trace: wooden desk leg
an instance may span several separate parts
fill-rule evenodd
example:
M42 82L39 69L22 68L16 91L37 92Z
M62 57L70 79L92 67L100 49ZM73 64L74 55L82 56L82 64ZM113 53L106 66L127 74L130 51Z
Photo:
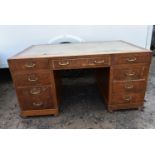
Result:
M51 79L52 85L52 90L53 94L52 92L53 99L55 106L56 108L57 106L57 110L54 114L54 116L58 116L59 112L59 108L60 100L59 96L60 88L59 89L60 85L59 87L60 84L59 75L57 71L51 71L51 77L52 81Z

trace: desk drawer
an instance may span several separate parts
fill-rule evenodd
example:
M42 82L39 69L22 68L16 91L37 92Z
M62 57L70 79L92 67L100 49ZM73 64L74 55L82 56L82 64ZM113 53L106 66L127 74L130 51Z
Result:
M9 60L8 63L9 61L9 66L11 70L16 72L19 71L26 71L45 69L49 69L49 66L48 59L19 59L21 60L15 59L17 60Z
M118 93L112 96L112 104L116 105L119 104L125 104L123 105L133 104L142 103L144 100L144 93Z
M142 81L133 81L119 82L113 82L112 87L112 91L115 95L116 92L116 95L119 91L119 93L121 92L126 93L131 92L136 93L141 92L145 92L146 88L146 81L144 80Z
M113 64L129 64L144 63L150 63L151 59L151 53L149 52L145 53L135 53L131 54L133 53L121 54L113 55Z
M52 65L53 69L67 69L82 68L89 68L98 67L109 66L110 64L110 56L99 56L101 57L89 58L83 58L71 59L55 60L52 61Z
M14 81L17 87L18 86L27 86L42 85L49 85L51 82L51 75L50 71L31 71L29 72L17 73L13 75Z
M18 96L21 108L23 109L21 110L34 110L45 109L49 109L54 108L53 100L52 95L53 97L52 89L50 87L46 86L42 87L32 87L18 88L17 91Z
M128 66L122 66L114 67L113 70L113 81L117 81L130 80L137 80L141 79L145 80L147 77L148 72L149 70L148 66L136 65L130 65L132 66L126 65Z

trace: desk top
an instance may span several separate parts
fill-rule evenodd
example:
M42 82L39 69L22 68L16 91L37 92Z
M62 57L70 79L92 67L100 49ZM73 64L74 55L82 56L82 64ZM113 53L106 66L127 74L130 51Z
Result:
M29 58L48 57L57 57L72 56L76 56L95 55L108 54L123 53L127 53L144 52L149 51L149 50L142 48L126 42L122 41L107 41L103 42L90 42L78 43L64 44L50 45L52 44L34 45L26 49L13 57L12 58Z

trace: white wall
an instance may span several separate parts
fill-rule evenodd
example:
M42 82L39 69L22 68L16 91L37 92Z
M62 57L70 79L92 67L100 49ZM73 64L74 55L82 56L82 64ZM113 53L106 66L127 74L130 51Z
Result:
M142 47L147 48L149 49L151 40L152 32L152 26L142 25L144 26L89 26L80 26L76 25L78 26L0 26L0 68L7 67L7 58L19 52L25 48L31 45L38 44L49 43L50 40L57 36L69 34L70 35L74 35L79 37L85 41L94 41L115 40L122 40L133 43Z

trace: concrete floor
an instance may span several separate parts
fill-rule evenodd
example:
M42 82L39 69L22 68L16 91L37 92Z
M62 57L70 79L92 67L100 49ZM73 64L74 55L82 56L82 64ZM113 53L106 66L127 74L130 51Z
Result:
M1 90L0 97L0 128L39 128L37 129L60 128L62 129L67 128L89 128L87 129L96 128L114 128L118 129L127 128L133 129L138 128L155 128L155 57L153 57L148 84L145 100L145 107L144 111L132 110L123 110L110 113L107 112L103 103L102 97L100 95L97 88L92 79L85 76L80 78L76 78L74 77L69 79L65 78L63 80L64 82L62 100L60 110L60 115L56 117L52 116L35 117L31 117L26 119L22 119L19 115L19 109L15 93L10 76L9 76L7 71L1 71L2 74L0 78L0 86Z

